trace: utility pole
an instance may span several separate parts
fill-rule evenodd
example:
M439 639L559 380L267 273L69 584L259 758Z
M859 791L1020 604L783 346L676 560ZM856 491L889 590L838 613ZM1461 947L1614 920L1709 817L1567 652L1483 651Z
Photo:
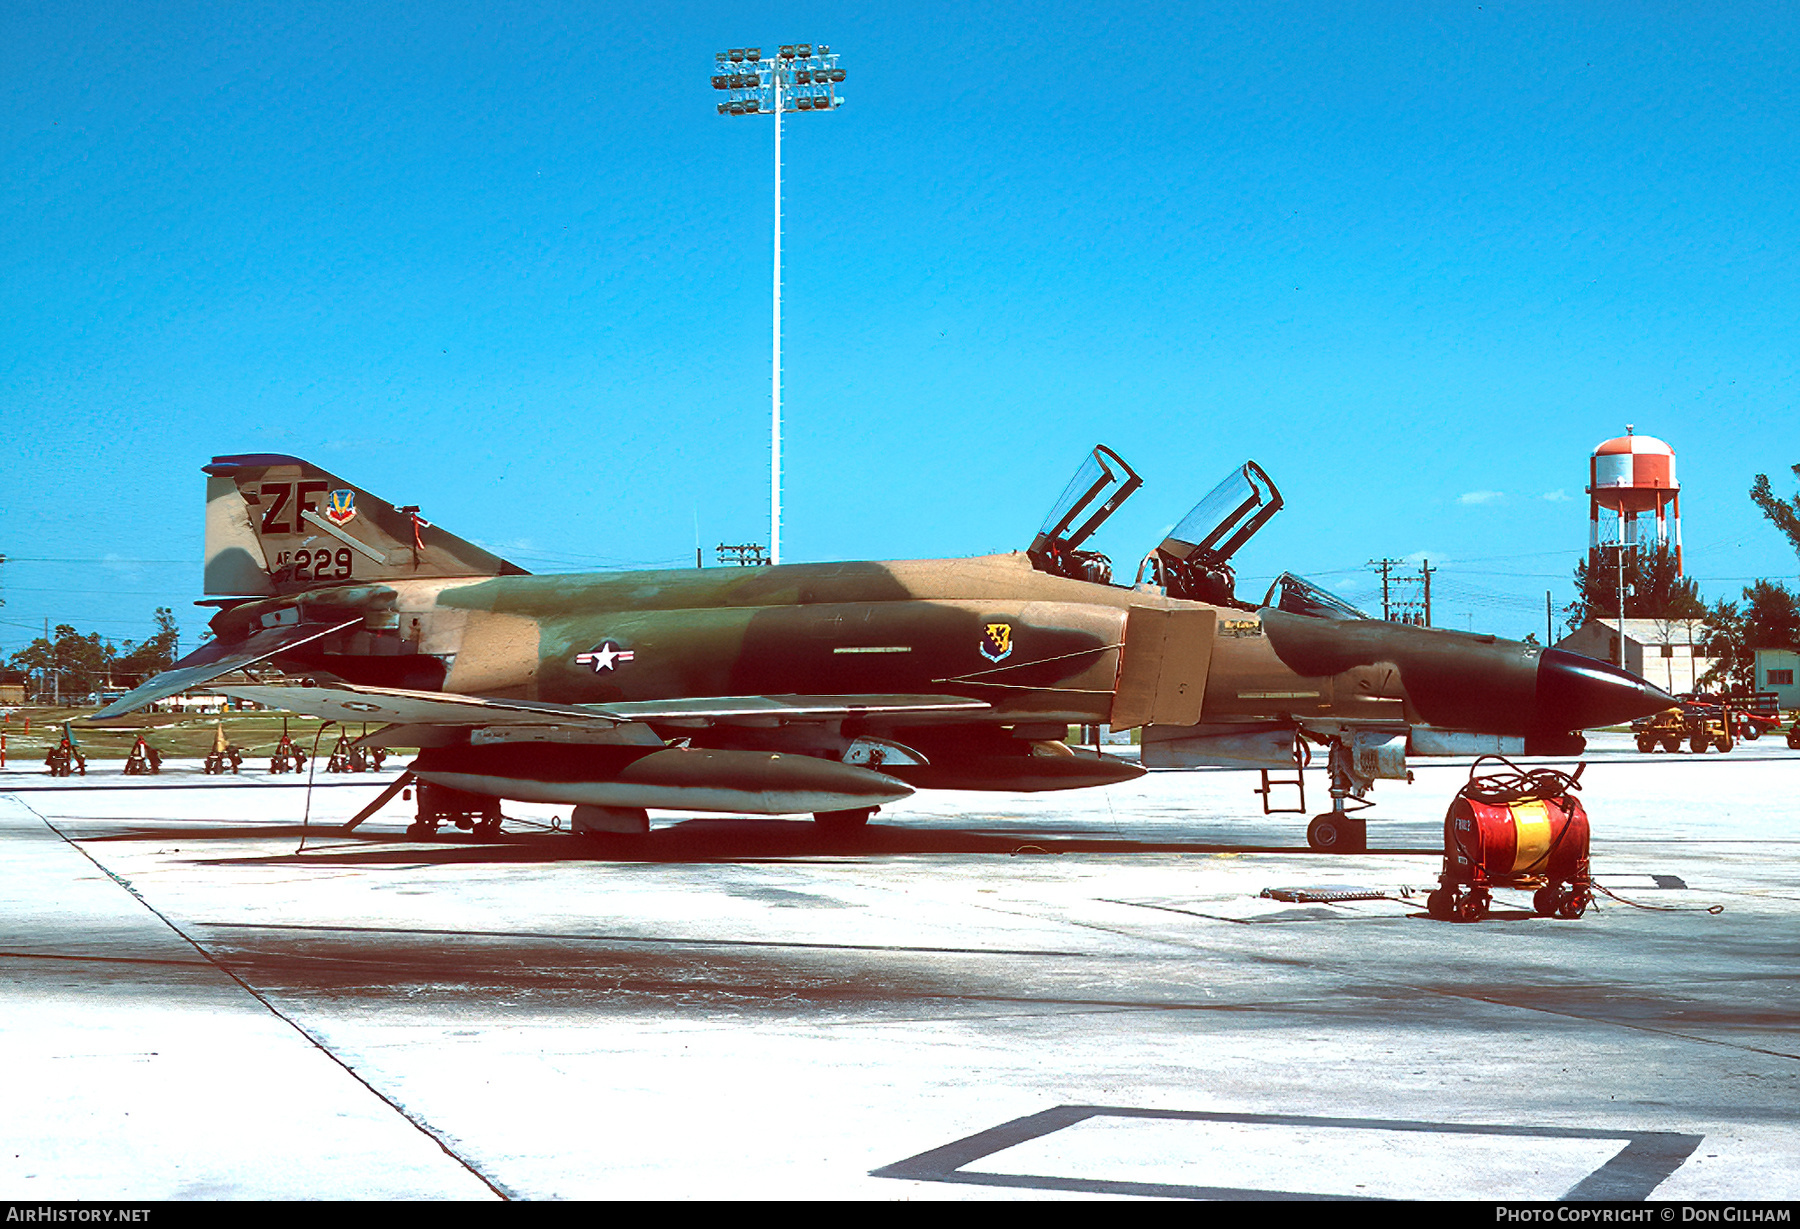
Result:
M1384 621L1396 621L1417 626L1432 626L1431 593L1431 575L1434 570L1427 560L1422 560L1418 576L1397 574L1394 570L1403 564L1404 560L1384 559L1369 561L1368 566L1379 570L1382 577L1382 617ZM1416 596L1405 596L1415 593L1410 587L1396 594L1396 587L1403 584L1409 586L1416 584L1420 586Z
M1617 589L1619 665L1621 669L1625 668L1626 655L1624 622L1626 617L1625 608L1624 556L1625 552L1624 535L1624 517L1620 513L1620 539L1617 549Z
M1384 558L1379 560L1367 562L1369 567L1379 568L1382 580L1382 621L1389 621L1391 617L1390 600L1390 577L1391 569L1402 561Z
M733 545L719 544L716 549L720 563L734 564L738 566L759 566L771 564L771 560L765 553L765 548L759 543Z

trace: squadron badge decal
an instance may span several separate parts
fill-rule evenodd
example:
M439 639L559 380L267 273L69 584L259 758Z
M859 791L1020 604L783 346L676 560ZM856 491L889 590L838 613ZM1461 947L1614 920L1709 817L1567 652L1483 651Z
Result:
M328 492L324 514L331 523L341 527L356 517L354 491L350 489L339 489Z
M598 673L615 669L616 663L632 661L635 655L633 651L620 649L615 643L609 639L603 641L592 650L576 655L574 659L577 664L591 666L594 672Z
M1011 623L996 622L985 624L985 634L979 648L983 657L992 662L997 663L1009 657L1013 650Z

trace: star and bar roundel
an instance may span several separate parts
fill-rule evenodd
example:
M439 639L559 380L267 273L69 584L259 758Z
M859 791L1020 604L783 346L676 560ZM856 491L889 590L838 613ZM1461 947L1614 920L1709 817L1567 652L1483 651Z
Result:
M619 663L632 661L636 655L633 651L621 648L616 642L610 639L605 639L588 652L578 653L573 660L579 665L589 666L597 674L615 669Z

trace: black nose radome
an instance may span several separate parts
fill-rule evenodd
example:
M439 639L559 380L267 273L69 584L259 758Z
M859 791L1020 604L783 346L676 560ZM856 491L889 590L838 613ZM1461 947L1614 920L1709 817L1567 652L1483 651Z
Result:
M1620 724L1658 712L1675 704L1673 697L1642 679L1609 663L1556 649L1544 649L1540 657L1536 688L1536 723L1541 730L1572 731Z

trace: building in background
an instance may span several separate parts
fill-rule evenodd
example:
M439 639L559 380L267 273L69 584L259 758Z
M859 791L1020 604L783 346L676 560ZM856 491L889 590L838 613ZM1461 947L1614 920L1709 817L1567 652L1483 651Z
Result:
M1795 682L1800 676L1800 652L1793 649L1754 649L1756 690L1776 693L1781 709L1800 709L1800 683Z
M1699 690L1698 681L1715 663L1717 659L1696 655L1704 633L1704 619L1623 619L1623 660L1620 655L1620 619L1594 618L1555 644L1556 648L1615 663L1671 694Z

